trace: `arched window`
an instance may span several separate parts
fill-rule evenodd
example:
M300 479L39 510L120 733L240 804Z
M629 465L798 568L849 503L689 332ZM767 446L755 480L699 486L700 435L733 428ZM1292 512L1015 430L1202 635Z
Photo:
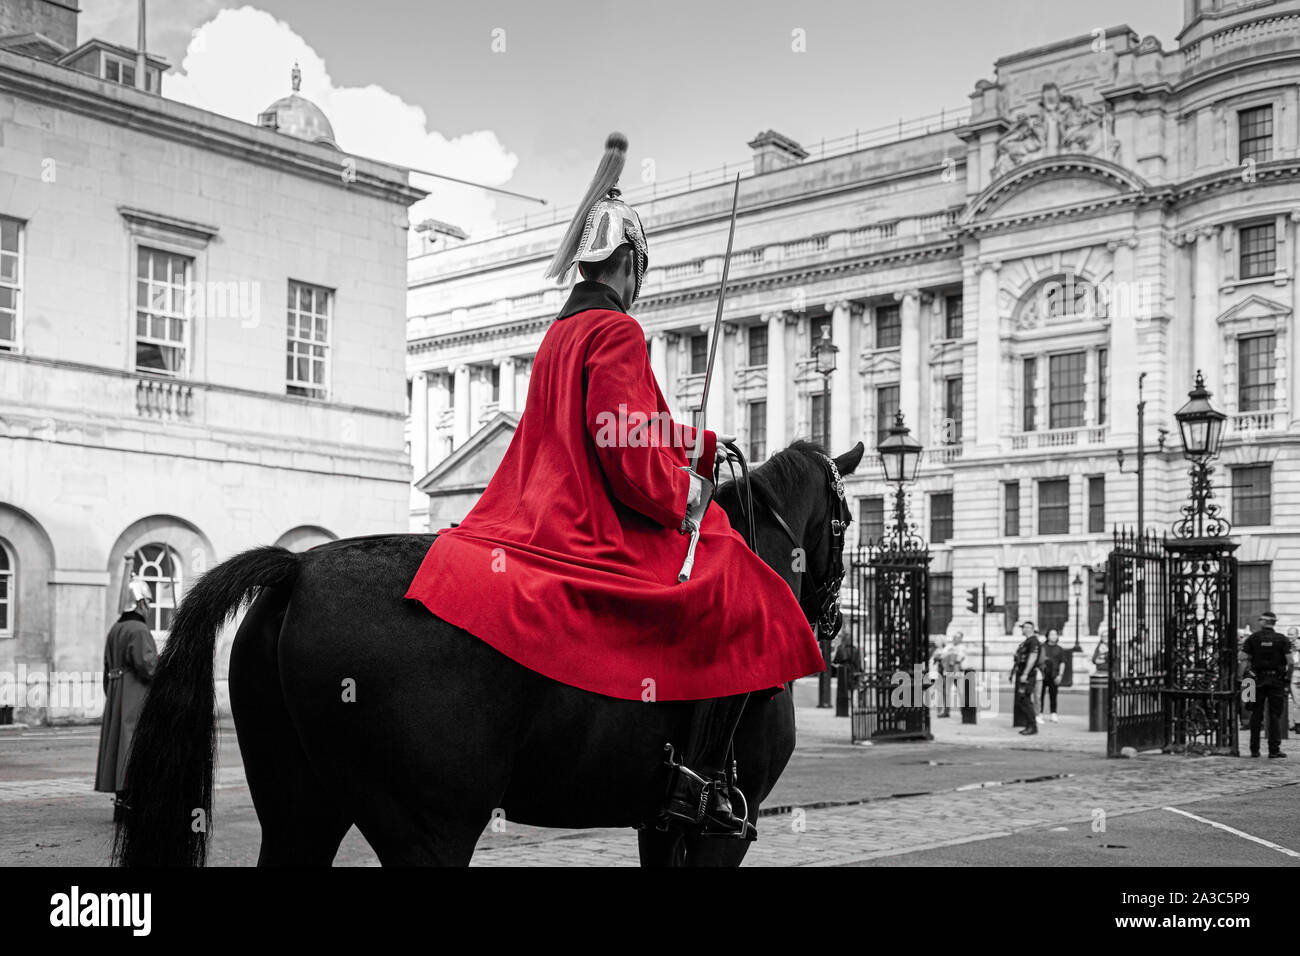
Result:
M168 546L160 543L151 543L141 547L134 553L132 563L132 575L138 575L149 587L152 597L148 623L156 638L165 638L171 626L173 614L181 596L181 563L176 552Z
M16 600L15 577L16 562L6 542L0 539L0 636L11 636L15 626L15 606Z

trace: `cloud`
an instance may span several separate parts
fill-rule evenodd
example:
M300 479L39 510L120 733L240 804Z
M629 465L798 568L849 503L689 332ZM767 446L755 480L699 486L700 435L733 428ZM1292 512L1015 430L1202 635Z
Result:
M149 31L152 48L158 45L157 37L190 34L180 65L164 79L164 96L252 124L271 102L291 93L290 70L296 61L302 70L301 94L320 107L332 123L337 144L345 152L491 185L501 185L511 178L518 161L489 129L471 132L449 139L430 127L425 111L379 86L339 87L332 82L324 59L286 23L252 6L220 10L194 30L174 15L160 19L153 11L157 4L150 7ZM495 220L495 201L485 192L416 175L411 182L432 194L409 211L412 224L431 217L456 224L472 234L491 228ZM116 14L100 13L103 24L120 32L126 22L134 30L134 0L118 0ZM200 16L208 16L219 0L202 0ZM188 22L195 23L192 3ZM118 42L135 43L119 35Z

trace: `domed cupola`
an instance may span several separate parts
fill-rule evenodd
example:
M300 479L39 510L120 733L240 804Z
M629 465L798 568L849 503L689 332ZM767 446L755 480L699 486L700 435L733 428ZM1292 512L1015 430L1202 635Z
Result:
M272 103L258 118L258 125L307 142L318 143L338 149L332 126L325 114L318 106L298 93L301 83L301 70L296 62L291 72L292 93Z

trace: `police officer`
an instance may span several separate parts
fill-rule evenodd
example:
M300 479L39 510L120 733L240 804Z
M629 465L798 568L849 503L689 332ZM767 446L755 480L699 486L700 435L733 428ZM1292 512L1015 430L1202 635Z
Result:
M1269 714L1268 728L1269 758L1281 758L1286 756L1280 749L1282 715L1288 667L1290 660L1289 642L1272 628L1278 618L1271 612L1263 612L1258 619L1258 629L1246 639L1241 648L1246 661L1244 677L1254 681L1254 703L1250 723L1250 751L1252 757L1259 757L1261 726L1266 706Z

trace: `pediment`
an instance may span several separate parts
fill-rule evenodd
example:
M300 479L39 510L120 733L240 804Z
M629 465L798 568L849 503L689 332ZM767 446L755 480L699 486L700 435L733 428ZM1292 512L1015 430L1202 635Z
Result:
M520 417L517 413L499 412L463 444L416 483L416 489L433 497L461 493L467 490L483 490L497 470L513 438Z
M1148 187L1141 178L1112 162L1094 157L1079 156L1046 158L1017 167L994 181L970 203L960 220L963 225L979 220L1011 218L1025 214L1041 215L1045 210L1076 207L1108 202L1142 193Z
M1217 320L1221 324L1283 318L1290 314L1291 310L1288 306L1260 295L1254 294L1222 313Z

